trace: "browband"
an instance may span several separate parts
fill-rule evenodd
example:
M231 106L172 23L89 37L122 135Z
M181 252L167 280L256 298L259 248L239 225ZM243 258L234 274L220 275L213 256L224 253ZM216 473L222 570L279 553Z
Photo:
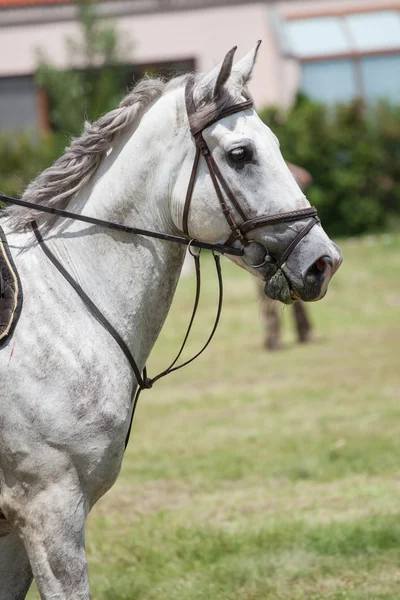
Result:
M231 115L253 107L253 102L246 92L242 92L246 99L244 102L238 104L234 104L219 111L217 115L212 120L204 118L195 124L193 118L196 114L196 121L199 121L198 112L201 112L196 109L193 96L194 80L193 78L188 81L185 90L185 100L190 130L193 137L194 137L200 133L206 128L214 124L224 118Z

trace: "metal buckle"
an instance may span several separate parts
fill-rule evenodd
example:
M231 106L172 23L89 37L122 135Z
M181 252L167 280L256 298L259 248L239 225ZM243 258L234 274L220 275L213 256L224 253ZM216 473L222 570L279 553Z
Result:
M188 244L188 251L191 255L193 258L200 256L201 250L201 248L197 247L197 252L194 252L193 249L193 245L191 245L197 241L196 239L191 239Z
M257 244L263 247L265 251L264 260L258 264L252 264L246 260L245 254L243 254L243 260L248 267L258 269L256 268L261 268L268 264L270 264L274 261L273 257L269 254L267 249L261 244L260 243L255 241L256 240L249 239L251 240L247 240L249 246L252 242L253 243Z

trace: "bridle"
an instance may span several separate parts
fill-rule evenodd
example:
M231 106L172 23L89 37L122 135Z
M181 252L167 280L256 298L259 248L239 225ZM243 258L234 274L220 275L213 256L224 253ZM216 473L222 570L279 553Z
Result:
M187 81L185 91L185 101L190 130L195 141L196 151L186 196L183 214L183 232L189 236L188 218L200 157L203 156L206 162L217 197L223 214L229 226L231 233L224 245L229 247L238 239L241 243L243 248L253 242L245 236L250 232L261 227L306 219L311 219L294 238L274 264L274 273L282 266L297 245L320 220L314 207L270 215L263 215L251 219L239 203L221 172L203 136L203 130L226 117L253 107L253 103L250 97L244 92L245 101L224 108L211 120L201 119L195 105L193 94L195 81L193 77ZM249 267L260 268L270 261L271 257L266 249L266 258L259 264L252 265L247 263ZM242 223L238 224L232 212L231 206L241 218Z
M136 377L138 388L133 398L130 424L125 443L127 445L139 396L142 390L151 388L157 380L187 365L197 358L207 347L211 341L217 328L221 313L223 297L223 287L220 260L220 254L225 254L244 257L244 248L253 242L245 236L256 228L283 223L311 219L288 245L281 255L273 263L270 277L281 267L301 240L319 220L316 209L312 207L284 213L259 216L251 219L240 205L222 174L202 134L205 129L225 117L253 107L253 101L245 94L245 101L225 108L218 113L216 117L208 121L199 119L193 97L194 79L190 78L187 83L185 91L185 101L190 130L195 141L196 151L185 200L183 215L183 231L186 237L145 230L70 212L68 211L9 197L0 192L0 201L59 216L96 225L103 228L121 231L129 234L140 235L186 245L195 262L196 284L194 307L184 339L179 351L173 362L163 371L153 378L148 378L146 367L141 372L128 346L114 327L101 312L82 288L61 264L46 244L35 221L30 222L32 229L39 244L48 258L73 288L91 313L115 340L125 355ZM202 155L205 159L218 200L231 232L225 244L213 244L189 238L188 218L199 162ZM198 307L201 286L200 253L202 248L212 250L216 268L219 290L218 306L214 326L204 346L191 358L177 365L190 333ZM254 268L261 268L272 259L265 248L266 256L260 264L247 265ZM231 208L239 215L242 222L238 224ZM240 249L231 245L236 241L241 243Z

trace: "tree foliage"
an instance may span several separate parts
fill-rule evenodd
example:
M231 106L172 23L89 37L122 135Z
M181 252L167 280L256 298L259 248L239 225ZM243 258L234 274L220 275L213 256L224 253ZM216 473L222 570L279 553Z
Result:
M51 131L41 134L39 138L31 132L0 135L0 190L9 195L19 195L31 179L48 166L61 154L68 138L81 134L85 119L93 120L116 107L126 91L125 87L128 67L121 61L129 48L112 23L106 23L98 17L93 0L83 0L78 3L80 34L77 39L67 38L65 42L69 63L68 69L59 69L46 59L44 55L39 53L39 65L36 76L36 83L45 90L49 105Z
M307 192L310 202L317 207L325 228L333 236L353 235L380 230L399 223L400 207L400 108L383 103L367 108L359 101L333 108L311 102L300 95L292 111L286 112L275 109L267 109L261 113L261 117L272 129L280 140L282 152L285 158L306 168L313 175L313 183Z
M329 234L336 236L357 235L400 225L400 108L383 103L367 108L358 101L333 108L312 102L300 95L295 105L289 112L270 107L259 114L279 137L283 154L286 159L306 168L313 175L313 183L307 194L311 203L317 207L325 228ZM12 195L20 193L32 177L45 168L61 153L66 137L80 134L85 119L93 120L116 106L125 89L127 78L126 67L120 66L124 48L115 28L98 18L92 0L85 0L79 4L81 31L81 38L66 40L70 64L68 70L59 70L42 57L36 81L45 88L49 99L51 120L53 131L43 136L41 145L29 135L14 135L12 139L0 136L0 190Z
M4 134L0 136L0 191L7 195L14 196L19 196L30 181L46 168L60 155L65 144L65 138L50 134L45 134L38 145L37 139L33 139L31 134L23 133L16 133L11 136Z
M123 64L123 58L126 54L127 46L113 24L108 24L98 17L94 0L82 0L78 5L80 29L80 38L66 38L66 48L69 65L67 69L61 70L48 61L43 54L39 52L39 66L36 76L36 83L45 89L49 105L50 120L53 131L75 136L80 133L85 119L91 121L114 108L125 91L124 84L127 77L128 67Z

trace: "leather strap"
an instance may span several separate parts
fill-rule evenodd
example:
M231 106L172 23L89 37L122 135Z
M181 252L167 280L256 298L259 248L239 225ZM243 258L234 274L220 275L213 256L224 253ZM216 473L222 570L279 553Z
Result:
M179 365L175 366L182 353L185 346L196 314L200 296L200 268L199 255L194 255L196 268L196 296L193 310L188 329L180 349L176 357L169 367L155 377L150 380L152 384L163 377L188 365L201 355L206 349L212 340L218 326L222 310L223 298L223 282L220 261L220 257L218 253L213 253L218 280L219 292L219 297L216 316L213 328L207 340L201 349L193 356ZM125 442L125 449L129 441L132 425L137 403L141 392L141 388L139 388L135 396L133 403L130 425Z
M236 199L223 176L218 166L211 153L205 154L205 156L209 169L214 172L220 184L227 196L229 200L242 219L246 221L248 217Z
M140 389L151 387L151 381L143 377L131 352L127 345L119 334L81 287L58 260L45 243L41 234L35 221L32 221L31 226L35 236L40 246L47 257L76 292L91 313L101 324L115 340L125 355L134 373Z
M317 217L317 211L315 207L309 207L307 208L289 212L273 214L274 215L263 215L246 221L240 225L240 231L244 234L254 229L264 226L282 223L291 222L313 217Z
M193 136L195 136L206 128L214 124L220 120L235 113L243 111L253 107L253 102L250 98L244 102L232 105L222 110L218 113L214 119L210 120L196 118L197 123L195 124L191 118L192 115L189 115L189 119L190 129Z
M196 113L196 107L194 102L193 91L195 79L192 77L189 78L185 87L185 102L186 110L189 121L190 126L190 117Z
M231 105L219 111L217 115L212 120L207 120L206 118L200 119L198 113L196 116L197 123L194 123L192 118L197 112L196 106L195 106L193 94L194 88L194 78L190 78L186 84L185 93L185 101L191 134L194 137L208 127L214 124L225 117L253 107L253 102L246 92L242 92L246 99L244 102Z
M206 154L205 157L207 163L209 167L209 170L213 185L218 199L220 203L221 209L229 226L231 231L235 233L235 239L239 238L242 239L242 235L234 218L230 209L226 203L220 187L218 183L217 176L215 171L212 166L212 158L210 154Z
M31 226L38 243L47 257L76 292L91 313L114 339L122 350L134 373L138 384L138 389L133 399L130 423L125 442L125 449L128 443L136 408L141 390L151 388L155 382L171 373L180 369L192 362L205 351L212 339L218 326L222 309L223 297L223 285L219 254L213 253L218 278L219 290L219 298L216 319L211 332L205 344L194 356L180 364L176 365L186 345L197 311L200 297L201 287L200 254L192 254L195 260L196 276L196 289L194 306L188 327L182 344L173 362L164 370L153 378L148 378L146 366L141 373L129 348L120 335L76 281L58 260L45 243L36 222L32 221Z
M231 230L231 234L225 244L229 248L235 240L240 240L243 246L250 243L245 236L248 232L260 227L269 225L296 221L310 218L312 219L289 244L280 257L275 265L276 269L283 265L290 254L301 240L319 220L315 207L310 207L303 209L270 215L264 215L250 219L237 200L231 189L223 176L202 135L203 130L226 116L233 114L251 107L253 102L248 97L245 102L230 106L222 110L211 120L204 119L199 122L199 116L196 112L196 108L193 95L194 85L194 79L190 78L187 83L185 90L185 101L190 130L195 141L196 147L196 152L185 200L183 215L183 231L188 235L188 217L200 156L204 156L217 197L226 220ZM238 224L228 204L227 199L242 220L242 224ZM196 115L196 122L193 120ZM227 200L225 198L223 192L225 193Z
M196 147L196 152L186 195L182 220L182 224L183 232L188 235L188 216L200 157L200 153L205 158L215 191L224 215L235 239L240 239L244 245L247 241L244 239L236 222L231 210L225 200L221 188L222 188L232 206L237 212L242 220L247 221L249 220L246 214L236 199L220 170L211 153L202 135L202 131L226 116L242 111L253 106L252 100L248 98L245 102L230 106L222 110L211 120L204 120L199 123L193 124L193 118L197 111L193 98L194 78L188 80L185 90L185 101L190 130L195 141ZM232 234L229 239L233 238ZM198 122L198 114L196 119Z
M200 149L197 145L196 147L196 152L189 182L186 195L183 213L182 222L182 226L183 232L187 235L189 235L188 224L188 219L190 204L193 192L197 170L201 154Z
M291 253L298 244L308 233L316 224L320 222L319 217L313 217L311 221L303 228L286 248L275 265L277 270L283 265Z
M29 209L51 214L61 217L96 225L102 228L107 229L121 231L128 234L141 235L179 244L198 248L211 250L217 252L239 256L243 255L243 249L239 249L225 246L220 244L212 244L165 233L146 230L96 218L74 213L64 210L51 207L6 196L0 192L0 202L25 207Z

